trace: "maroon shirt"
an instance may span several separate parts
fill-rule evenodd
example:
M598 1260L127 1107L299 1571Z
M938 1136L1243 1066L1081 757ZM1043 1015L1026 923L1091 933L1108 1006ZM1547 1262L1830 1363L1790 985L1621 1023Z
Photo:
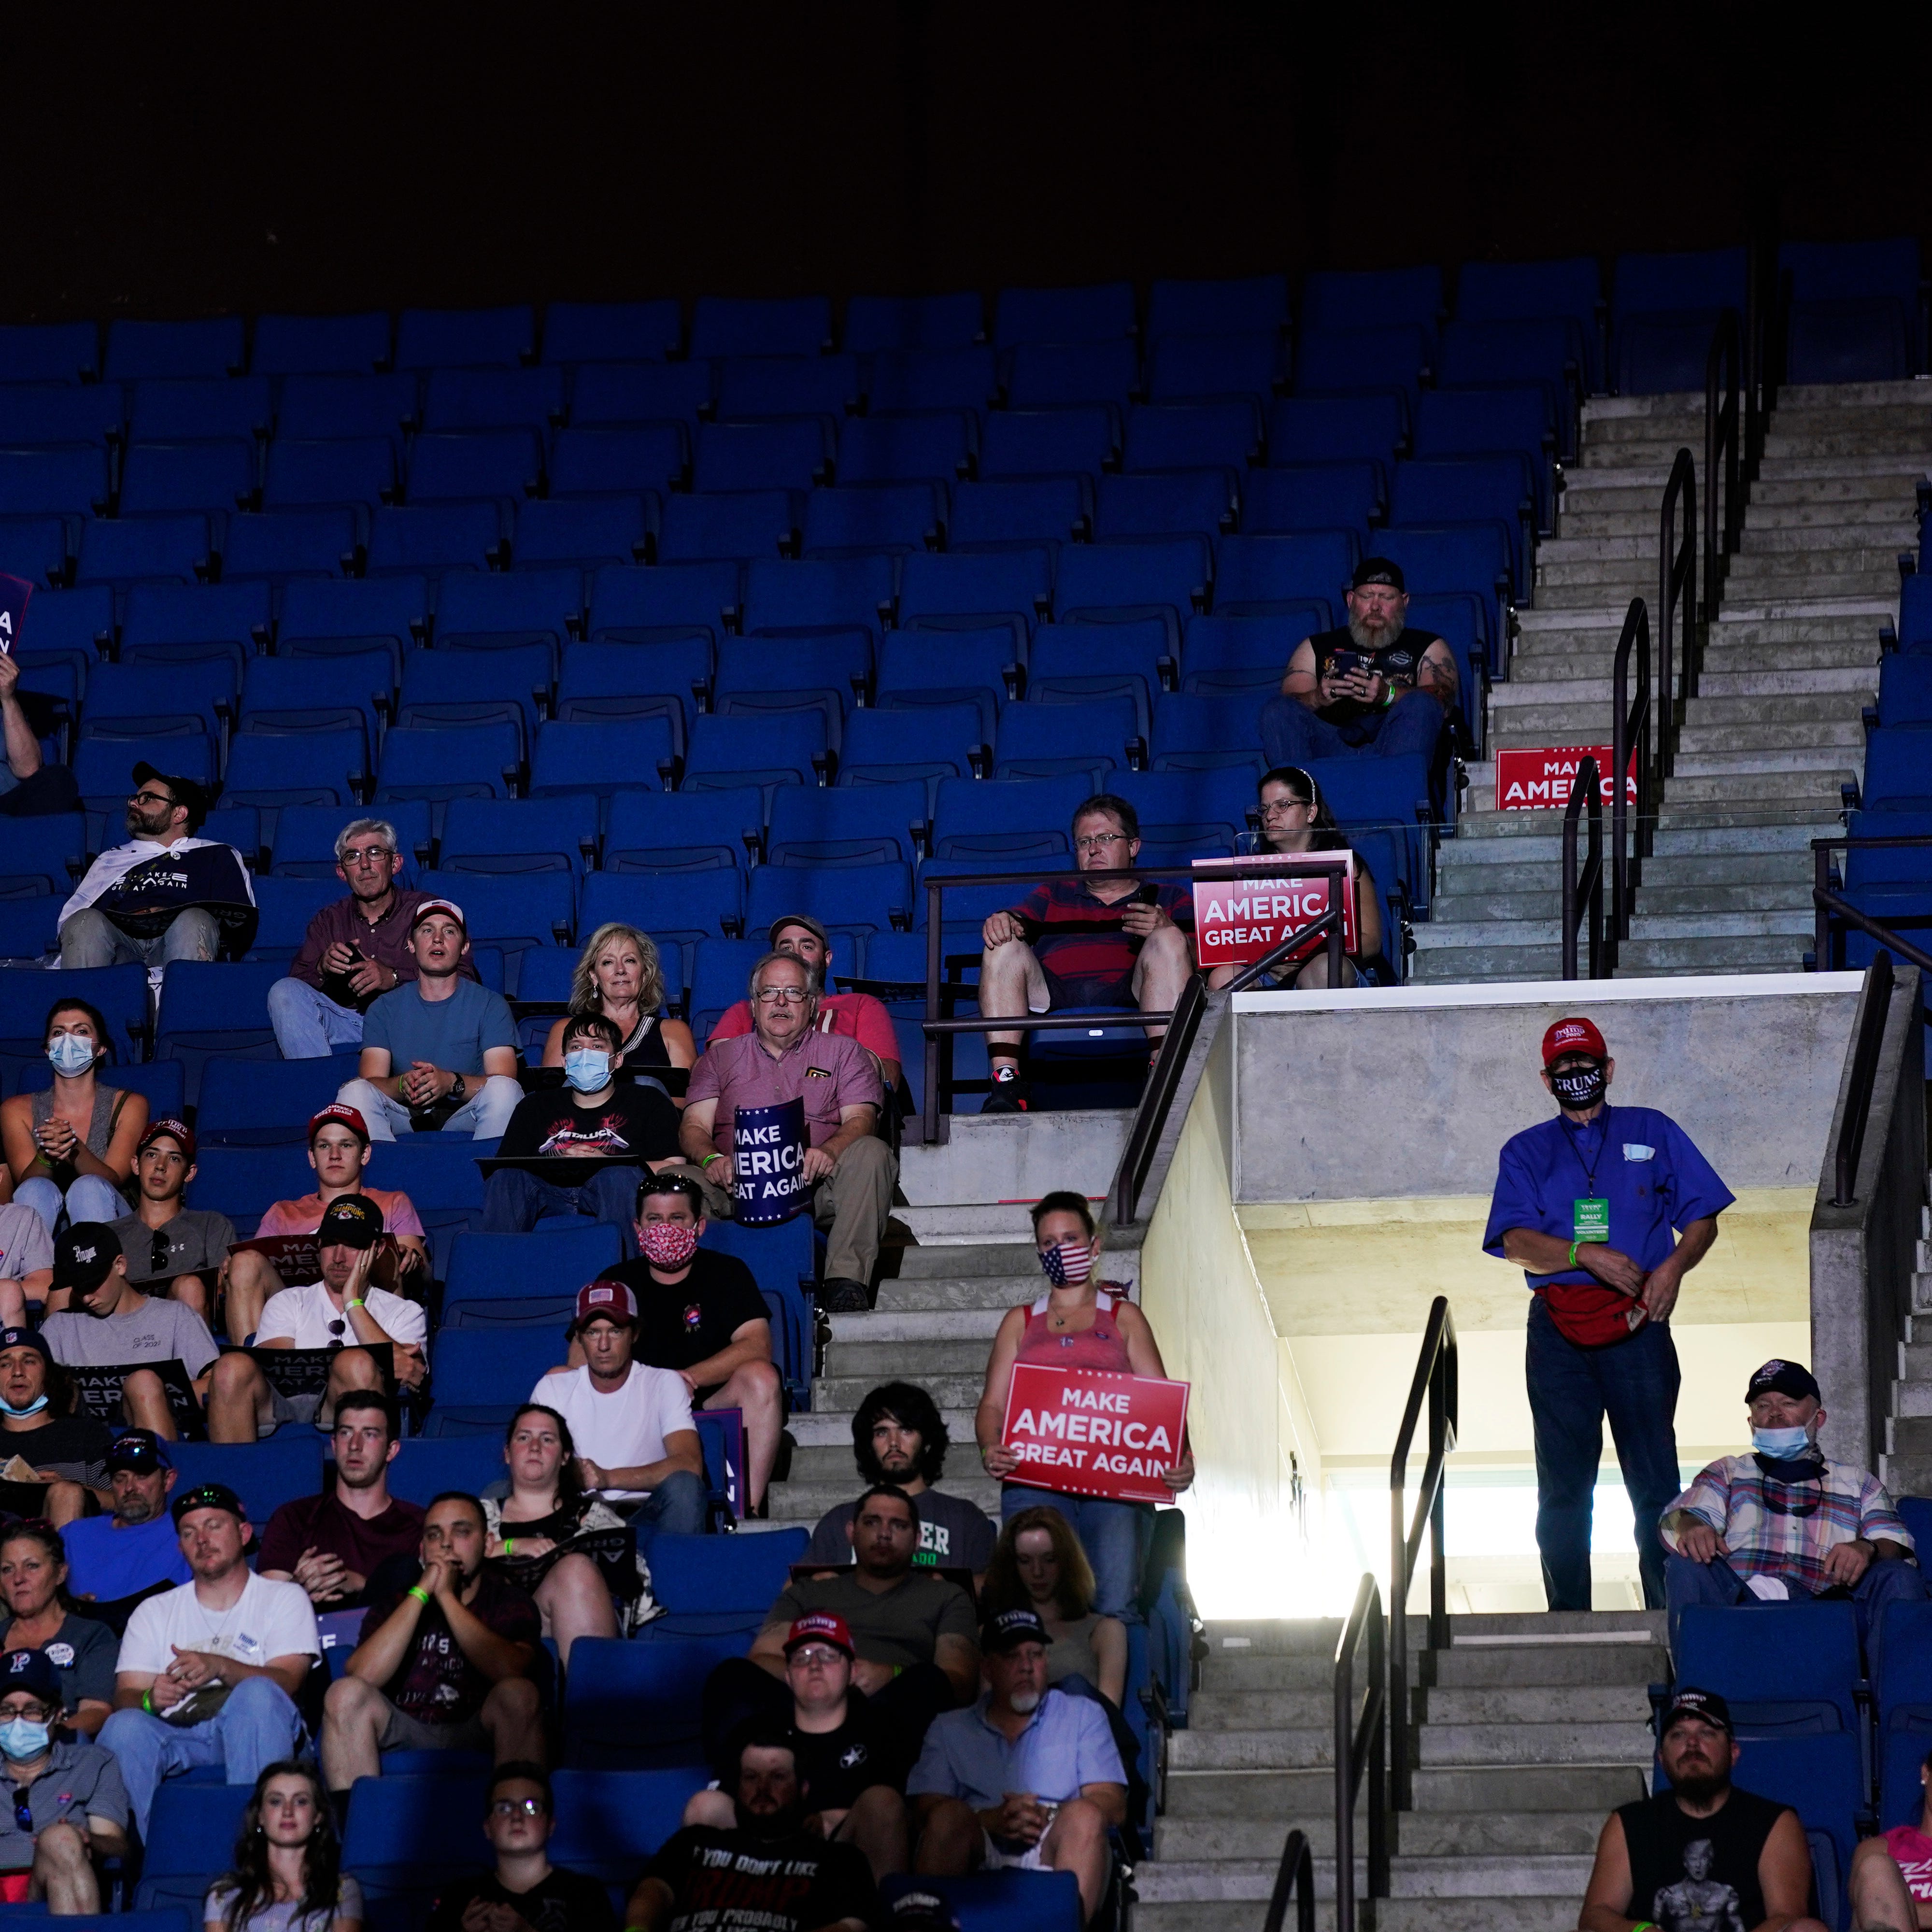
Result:
M292 1500L276 1508L262 1534L259 1568L292 1574L304 1552L310 1550L338 1557L349 1570L371 1579L382 1563L400 1556L414 1558L419 1552L425 1511L415 1504L392 1497L388 1508L374 1519L364 1519L346 1508L334 1491ZM351 1607L364 1599L358 1594L326 1607Z
M340 1002L364 1011L380 994L345 1000L346 983L325 976L320 962L330 946L346 943L395 974L400 983L414 981L418 976L416 962L407 944L414 910L432 895L398 886L388 914L373 925L364 918L352 894L325 906L311 919L303 943L290 968L291 976L319 988ZM460 971L472 980L478 976L466 953Z
M384 1695L398 1711L428 1726L464 1724L477 1715L492 1686L492 1681L470 1660L452 1634L440 1606L432 1599L417 1620L415 1642L392 1678L381 1688ZM542 1616L531 1598L485 1566L480 1573L476 1594L464 1606L486 1627L506 1641L542 1646ZM373 1634L394 1611L406 1592L421 1576L421 1564L413 1561L390 1564L380 1579L372 1579L364 1632Z

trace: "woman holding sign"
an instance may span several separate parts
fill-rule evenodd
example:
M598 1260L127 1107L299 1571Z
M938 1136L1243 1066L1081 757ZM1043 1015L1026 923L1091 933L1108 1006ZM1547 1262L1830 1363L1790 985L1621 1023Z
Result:
M1031 1210L1036 1250L1050 1289L1032 1304L1009 1310L996 1335L976 1417L976 1433L984 1468L1003 1481L1002 1518L1041 1504L1056 1510L1077 1532L1096 1579L1094 1609L1103 1616L1140 1621L1133 1600L1152 1534L1154 1504L1088 1491L1081 1478L1088 1459L1124 1460L1106 1444L1103 1415L1080 1415L1065 1426L1071 1441L1102 1446L1092 1450L1066 1448L1053 1468L1027 1459L1006 1443L1010 1393L1016 1365L1034 1364L1054 1370L1167 1380L1160 1352L1144 1316L1120 1284L1093 1279L1100 1250L1093 1216L1084 1196L1062 1190L1045 1196ZM1149 1478L1172 1495L1186 1490L1194 1480L1193 1460L1182 1430L1178 1448L1163 1428L1144 1437L1146 1451L1166 1448L1174 1460L1138 1454L1135 1462L1154 1462Z

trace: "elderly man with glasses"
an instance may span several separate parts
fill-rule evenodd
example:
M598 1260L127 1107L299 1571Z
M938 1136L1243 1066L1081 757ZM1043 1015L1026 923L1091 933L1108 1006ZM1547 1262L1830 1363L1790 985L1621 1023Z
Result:
M335 841L336 872L349 887L349 896L328 904L314 916L287 977L276 982L268 993L268 1012L284 1059L325 1058L338 1047L361 1046L364 1016L379 995L418 976L418 969L409 943L414 915L428 895L396 883L405 862L392 824L366 817L346 824ZM460 976L476 980L476 968L466 957Z
M736 1187L734 1125L738 1108L763 1108L802 1097L808 1139L802 1167L816 1222L830 1232L825 1276L818 1305L832 1312L851 1312L869 1307L869 1284L888 1218L897 1172L896 1157L876 1133L883 1094L877 1063L854 1037L817 1030L818 1000L814 972L792 953L775 951L760 959L749 977L748 996L754 1030L748 1036L712 1042L691 1072L680 1142L713 1218L729 1218Z

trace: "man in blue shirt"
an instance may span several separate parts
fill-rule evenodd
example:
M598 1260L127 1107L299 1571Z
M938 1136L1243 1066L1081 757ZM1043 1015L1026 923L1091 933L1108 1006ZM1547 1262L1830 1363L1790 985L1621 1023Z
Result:
M1537 1535L1550 1610L1589 1610L1592 1506L1607 1414L1632 1512L1646 1605L1664 1604L1664 1556L1658 1521L1680 1486L1673 1425L1680 1372L1667 1322L1685 1275L1714 1240L1718 1216L1735 1198L1684 1132L1668 1116L1648 1108L1612 1108L1605 1097L1616 1068L1599 1029L1588 1018L1564 1018L1550 1028L1543 1040L1543 1082L1559 1106L1556 1118L1512 1137L1503 1147L1484 1250L1522 1267L1534 1298L1528 1322L1526 1378L1534 1423L1538 1494Z
M343 1084L337 1100L361 1112L373 1139L393 1140L400 1130L463 1132L478 1139L499 1139L521 1096L514 1021L505 999L463 974L470 944L461 908L446 898L424 900L412 915L408 944L418 976L375 1000L364 1018L358 1078Z
M104 1460L112 1497L112 1514L79 1520L62 1531L70 1570L68 1588L89 1616L121 1632L134 1604L142 1596L190 1580L192 1574L169 1512L168 1497L176 1479L166 1443L146 1429L130 1428L115 1437Z
M1126 1779L1102 1704L1047 1687L1046 1646L1052 1640L1040 1616L1029 1608L995 1613L982 1632L982 1670L988 1688L970 1708L947 1712L933 1720L906 1791L916 1802L921 1829L915 1869L924 1875L956 1876L978 1868L1066 1870L1075 1874L1082 1900L1082 1923L1090 1922L1103 1898L1111 1862L1107 1831L1126 1819Z

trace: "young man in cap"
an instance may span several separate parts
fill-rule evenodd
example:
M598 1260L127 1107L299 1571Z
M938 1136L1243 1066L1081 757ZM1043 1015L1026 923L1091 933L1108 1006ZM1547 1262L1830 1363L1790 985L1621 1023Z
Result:
M256 916L251 879L242 855L231 846L194 836L206 814L208 801L201 786L185 777L167 776L142 762L135 766L125 818L130 842L104 851L88 869L58 917L62 967L70 970L134 962L148 968L152 978L170 962L213 960L226 932L230 950L238 958L251 941Z
M553 1866L546 1850L555 1828L555 1801L548 1774L539 1763L512 1760L496 1766L485 1786L482 1833L496 1856L493 1869L487 1874L458 1881L438 1895L430 1912L426 1932L615 1932L617 1922L603 1885L592 1877Z
M58 1672L47 1656L36 1649L15 1649L0 1655L0 1762L10 1804L0 1805L0 1899L9 1903L45 1901L52 1916L99 1913L102 1902L94 1860L126 1853L130 1808L121 1769L109 1750L87 1738L56 1737L63 1706Z
M130 1278L142 1292L183 1301L207 1323L212 1288L225 1266L236 1235L229 1218L214 1210L190 1209L185 1205L184 1192L196 1173L195 1136L178 1118L165 1118L150 1122L138 1142L134 1174L140 1195L134 1211L109 1224L128 1261Z
M415 914L429 896L396 884L405 861L392 824L365 817L351 821L338 833L334 846L336 874L349 886L349 896L324 907L313 916L286 977L273 983L267 996L268 1012L284 1059L326 1058L334 1048L362 1045L364 1016L376 998L417 976L409 938ZM474 978L474 968L466 964L460 970Z
M168 1511L168 1498L177 1479L166 1443L149 1430L130 1428L112 1438L104 1460L110 1513L70 1522L62 1532L69 1563L68 1590L76 1600L87 1604L87 1613L122 1632L136 1602L148 1594L190 1581L193 1574Z
M142 1600L131 1613L118 1658L116 1710L103 1727L99 1742L118 1759L139 1832L146 1838L154 1796L164 1777L200 1766L223 1765L228 1784L251 1785L265 1766L295 1756L304 1733L294 1699L321 1649L313 1608L298 1586L257 1576L247 1566L248 1516L238 1496L224 1484L207 1482L175 1497L171 1513L193 1581Z
M1680 1370L1668 1323L1684 1278L1715 1240L1718 1216L1735 1198L1688 1136L1670 1117L1651 1108L1612 1108L1606 1098L1616 1066L1594 1022L1570 1016L1550 1025L1542 1042L1542 1084L1558 1103L1557 1117L1516 1135L1504 1145L1484 1244L1485 1252L1522 1267L1531 1292L1526 1372L1534 1426L1538 1491L1537 1532L1547 1600L1552 1610L1589 1610L1591 1517L1606 1414L1630 1500L1646 1604L1664 1604L1664 1554L1656 1524L1680 1482L1673 1427Z
M383 1231L376 1204L360 1196L344 1196L329 1204L316 1231L320 1280L280 1290L266 1304L255 1336L254 1347L263 1350L320 1349L335 1351L324 1389L290 1396L274 1386L251 1354L238 1350L224 1355L214 1367L208 1398L210 1439L220 1442L248 1442L286 1422L332 1424L339 1398L350 1389L380 1391L382 1371L368 1348L388 1344L396 1381L413 1388L426 1375L427 1318L422 1306L370 1283L370 1273Z
M691 1418L689 1393L681 1376L634 1359L639 1312L635 1294L626 1282L602 1278L579 1291L570 1338L582 1348L583 1366L551 1370L538 1381L529 1400L557 1410L570 1425L583 1484L629 1518L657 1530L697 1534L704 1527L706 1496L701 1448Z
M916 1870L934 1876L956 1875L980 1868L1072 1870L1080 1887L1083 1922L1094 1917L1105 1892L1112 1858L1107 1832L1126 1817L1126 1779L1103 1707L1095 1700L1072 1696L1047 1684L1046 1648L1052 1640L1042 1620L1029 1608L998 1612L985 1624L981 1641L986 1689L973 1706L936 1718L907 1786L922 1822Z
M26 1204L10 1201L0 1205L0 1324L14 1327L25 1325L30 1313L37 1318L43 1310L50 1288L53 1253L52 1236L41 1214Z
M56 1413L51 1399L56 1378L52 1358L44 1336L32 1329L0 1329L0 1466L26 1463L32 1473L0 1477L0 1510L23 1516L42 1516L57 1527L70 1523L86 1514L91 1490L97 1500L104 1499L107 1479L104 1461L112 1438L106 1424L90 1415Z
M470 944L462 910L449 899L422 900L411 916L408 943L417 976L376 998L364 1017L358 1076L340 1088L337 1098L362 1113L374 1138L391 1141L404 1130L465 1132L479 1140L499 1138L521 1096L514 1023L506 1000L463 974Z
M206 1401L210 1370L219 1352L202 1318L182 1301L145 1296L129 1281L125 1258L111 1228L104 1223L74 1223L57 1241L52 1289L68 1292L69 1307L46 1318L41 1330L56 1361L69 1367L128 1367L122 1386L122 1408L127 1423L172 1441L179 1433L164 1380L147 1364L179 1361L198 1400Z
M1628 1932L1647 1924L1661 1932L1826 1932L1821 1922L1806 1916L1813 1872L1804 1830L1793 1810L1732 1784L1730 1773L1740 1757L1726 1703L1718 1694L1688 1686L1678 1688L1666 1712L1658 1751L1668 1786L1613 1811L1602 1828L1580 1920L1580 1932Z
M1457 698L1457 670L1453 652L1441 636L1405 626L1408 598L1402 568L1388 559L1371 556L1358 565L1346 596L1349 620L1345 627L1306 637L1291 656L1279 694L1263 706L1260 726L1266 764L1270 768L1338 757L1420 755L1432 764L1441 733Z
M254 1240L276 1240L317 1233L325 1209L338 1198L351 1196L375 1204L404 1274L412 1274L428 1264L427 1240L422 1222L406 1192L364 1186L362 1178L371 1155L369 1130L361 1112L338 1100L322 1108L308 1124L308 1160L318 1178L316 1192L272 1203L258 1224ZM265 1253L244 1245L230 1256L224 1277L225 1324L230 1340L244 1346L254 1339L266 1302L286 1285L275 1263Z
M1925 1598L1924 1577L1913 1562L1915 1542L1875 1475L1827 1458L1817 1444L1826 1417L1817 1382L1803 1365L1773 1358L1753 1372L1746 1391L1753 1452L1710 1463L1664 1513L1660 1530L1670 1555L1666 1575L1672 1649L1686 1605L1804 1602L1828 1592L1850 1592L1875 1678L1880 1671L1880 1634L1887 1603Z

